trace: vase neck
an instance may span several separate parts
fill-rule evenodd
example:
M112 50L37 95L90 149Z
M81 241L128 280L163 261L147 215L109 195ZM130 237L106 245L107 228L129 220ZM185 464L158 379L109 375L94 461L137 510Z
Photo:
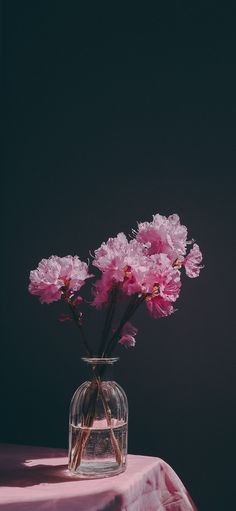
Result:
M103 380L110 380L112 379L113 371L113 367L115 363L119 360L119 358L89 357L83 357L82 360L87 363L93 377L96 376L100 377Z

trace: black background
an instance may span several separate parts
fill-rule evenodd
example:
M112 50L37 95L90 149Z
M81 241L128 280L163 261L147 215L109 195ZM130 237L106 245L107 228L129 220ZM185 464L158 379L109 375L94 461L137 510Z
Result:
M42 305L27 292L29 270L37 267L39 260L52 254L60 255L77 254L84 260L104 241L122 231L128 234L138 221L150 220L156 212L167 215L177 212L203 251L205 268L198 279L184 279L177 312L167 319L153 321L143 308L133 321L139 329L136 349L119 353L121 358L116 370L116 378L126 390L130 405L129 452L162 457L174 468L189 490L200 511L229 509L235 486L235 461L233 454L235 427L235 342L233 325L235 316L235 116L235 14L231 3L218 6L205 3L174 2L152 11L146 5L129 11L118 6L102 12L99 6L88 5L86 10L76 2L9 2L4 6L4 63L6 122L4 128L6 143L6 163L3 181L3 218L2 237L4 252L1 280L3 309L1 426L1 440L5 442L67 447L68 409L71 396L76 388L87 376L80 358L83 353L74 326L57 322L63 304ZM102 314L93 312L88 317L86 326L94 339L100 329Z

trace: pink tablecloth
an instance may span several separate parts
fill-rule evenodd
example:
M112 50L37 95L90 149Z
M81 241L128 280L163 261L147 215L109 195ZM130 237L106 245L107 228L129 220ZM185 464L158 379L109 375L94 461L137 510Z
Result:
M58 449L2 444L0 448L0 509L6 511L192 511L196 509L182 483L171 467L165 462L159 458L133 455L128 455L128 469L122 474L108 478L93 480L82 480L70 475L67 470L67 453L63 450Z

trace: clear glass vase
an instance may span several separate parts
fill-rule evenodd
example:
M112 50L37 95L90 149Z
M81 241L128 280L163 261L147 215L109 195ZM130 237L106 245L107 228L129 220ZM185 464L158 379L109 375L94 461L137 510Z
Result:
M128 404L126 395L124 391L116 382L111 379L110 370L118 358L82 358L90 366L91 372L91 380L84 383L77 389L72 399L70 407L69 424L69 463L68 468L72 473L85 478L92 478L107 477L119 474L126 469L128 424Z

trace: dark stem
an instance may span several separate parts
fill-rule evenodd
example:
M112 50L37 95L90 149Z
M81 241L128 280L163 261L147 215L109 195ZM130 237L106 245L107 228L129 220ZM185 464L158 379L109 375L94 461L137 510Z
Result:
M80 332L83 344L86 350L87 354L91 357L92 357L92 351L87 341L82 325L81 325L79 320L75 309L73 305L68 301L69 302L67 302L71 312L74 320Z
M146 294L139 296L135 295L131 300L122 318L118 327L111 338L108 344L106 352L106 356L110 356L114 349L121 333L122 329L127 322L136 311L137 309L146 298Z
M111 291L109 304L108 307L105 321L101 337L101 342L99 352L99 356L105 357L104 356L104 352L105 354L106 348L107 340L112 323L115 311L118 289L117 285L114 285Z

